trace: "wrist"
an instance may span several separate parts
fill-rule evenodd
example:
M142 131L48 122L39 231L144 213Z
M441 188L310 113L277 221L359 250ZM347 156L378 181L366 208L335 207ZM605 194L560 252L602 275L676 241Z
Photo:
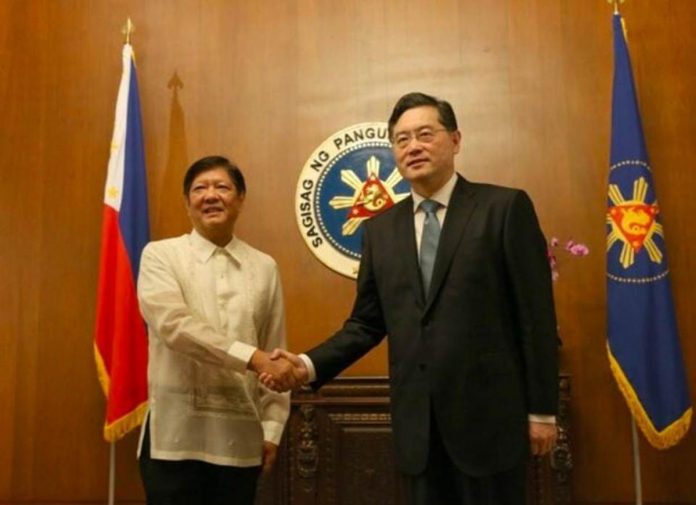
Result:
M247 369L256 373L258 373L260 370L264 361L264 353L257 349L252 355L247 365Z

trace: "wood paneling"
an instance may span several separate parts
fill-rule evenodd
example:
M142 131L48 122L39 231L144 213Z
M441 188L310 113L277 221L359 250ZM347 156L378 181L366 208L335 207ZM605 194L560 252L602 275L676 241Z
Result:
M449 99L457 111L465 143L457 168L470 179L524 187L532 194L546 234L586 241L593 252L585 259L562 257L556 292L565 368L573 377L573 498L582 503L627 503L633 501L629 415L610 375L605 354L604 225L609 134L612 53L609 5L603 0L442 0L421 4L399 0L264 0L255 2L211 0L7 0L0 3L0 238L0 501L50 502L99 501L106 496L108 447L100 438L103 403L93 366L92 337L103 187L120 69L121 26L129 14L133 19L145 134L153 239L183 233L189 228L181 203L180 180L187 164L205 154L224 153L238 161L248 178L249 196L238 230L241 237L277 258L284 281L291 349L302 350L319 342L337 328L352 304L354 283L329 271L309 254L296 228L293 207L294 187L305 159L328 134L357 122L386 120L394 101L404 92L419 89ZM623 5L648 146L663 211L679 326L692 390L696 390L696 313L690 308L696 269L692 252L696 234L690 218L696 214L695 186L696 64L696 2L671 0L628 1ZM696 464L696 442L692 433L675 449L659 453L641 442L645 501L666 503L696 503L696 491L691 474ZM118 497L123 500L142 499L134 455L135 435L118 444ZM352 375L378 375L386 373L384 345L347 371Z

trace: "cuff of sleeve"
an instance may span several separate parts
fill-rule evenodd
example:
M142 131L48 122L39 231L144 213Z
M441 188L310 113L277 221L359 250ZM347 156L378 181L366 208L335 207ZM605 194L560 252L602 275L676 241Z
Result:
M300 354L299 357L304 363L307 369L308 373L308 383L314 382L316 379L316 371L312 361L306 354Z
M274 421L262 421L262 426L264 437L264 441L270 442L276 445L279 445L281 440L284 427L285 424Z
M548 424L556 424L556 417L552 415L543 415L529 414L527 419L531 422L534 422Z
M227 349L227 354L234 360L233 365L234 368L240 367L238 371L245 372L252 356L257 349L256 347L242 342L233 342L231 346Z

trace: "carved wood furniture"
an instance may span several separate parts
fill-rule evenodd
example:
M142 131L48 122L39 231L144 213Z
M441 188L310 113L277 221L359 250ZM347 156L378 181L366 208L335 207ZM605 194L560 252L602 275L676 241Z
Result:
M337 379L323 387L318 394L307 390L293 396L291 413L274 472L262 479L258 502L262 505L397 505L406 503L406 491L403 480L395 468L393 457L389 407L389 388L387 377L348 377ZM570 473L572 462L569 440L569 416L570 378L562 373L559 377L560 392L558 445L549 458L533 458L529 467L529 505L565 505L570 503Z

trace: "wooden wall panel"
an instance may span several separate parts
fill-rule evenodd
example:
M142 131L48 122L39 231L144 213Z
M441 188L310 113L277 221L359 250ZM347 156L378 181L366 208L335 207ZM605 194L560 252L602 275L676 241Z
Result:
M100 501L106 496L108 447L100 438L103 403L92 363L92 336L103 187L120 69L121 26L129 14L138 28L134 36L145 134L153 239L186 232L189 227L181 201L180 180L189 162L218 151L237 160L248 178L249 194L238 235L277 258L284 280L291 348L299 351L319 342L339 326L352 304L354 283L326 269L308 252L296 228L293 205L295 183L306 158L328 135L353 123L386 120L394 101L406 91L423 90L451 100L457 112L465 144L456 166L468 178L524 187L532 194L546 234L586 241L593 252L585 259L561 257L561 277L555 288L563 346L563 368L573 376L574 498L583 503L628 503L633 501L629 415L610 375L605 354L604 234L612 59L610 7L604 0L440 0L419 6L403 0L264 0L250 3L240 0L7 0L0 3L0 238L0 502ZM696 270L692 252L696 236L690 217L696 214L691 188L696 186L694 131L696 127L696 76L694 69L696 2L669 0L628 0L624 6L644 125L664 217L678 318L692 391L696 389L696 316L690 305ZM696 503L690 470L696 466L696 445L693 432L675 449L659 453L641 442L646 502ZM118 444L118 497L123 500L142 500L135 459L135 435ZM352 375L384 375L386 350L384 344L346 372Z

